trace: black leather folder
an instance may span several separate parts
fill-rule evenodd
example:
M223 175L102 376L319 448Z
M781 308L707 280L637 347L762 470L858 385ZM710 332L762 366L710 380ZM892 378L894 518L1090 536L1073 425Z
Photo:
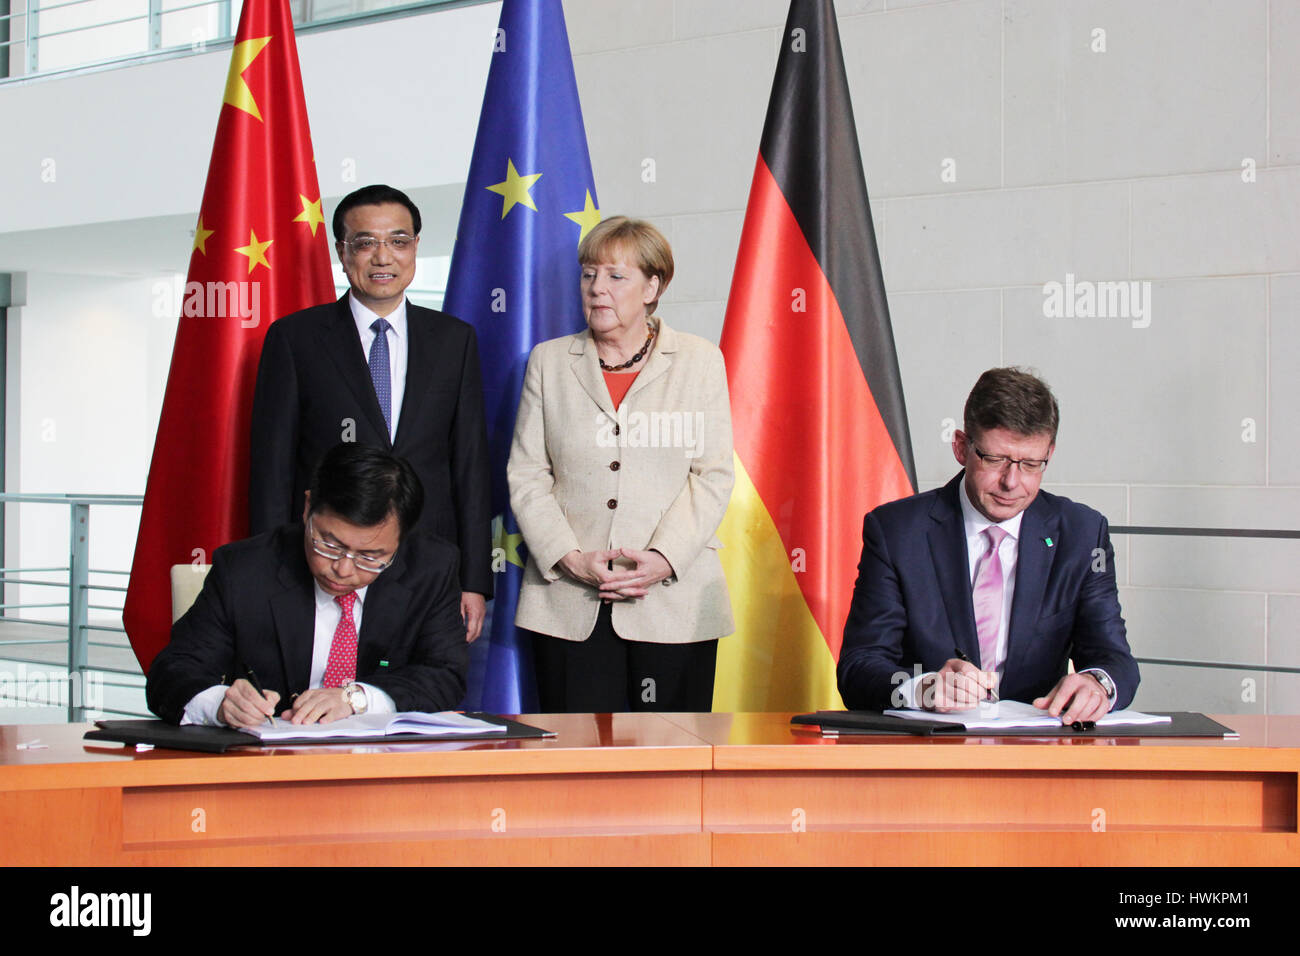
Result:
M1172 718L1169 724L1099 727L1089 730L1076 730L1064 725L1058 728L1033 728L981 729L969 731L961 724L908 719L886 716L879 712L867 711L820 711L793 716L791 724L820 726L824 735L861 735L884 734L923 736L940 735L1043 737L1075 736L1082 737L1208 737L1231 738L1240 736L1230 728L1198 712L1148 712Z
M505 733L461 734L448 735L430 734L402 734L355 738L296 738L263 742L256 737L231 728L186 725L178 726L159 720L110 720L96 721L96 730L88 731L82 739L130 744L145 744L163 748L212 753L223 753L232 748L249 747L267 748L308 745L400 744L410 742L450 742L539 738L554 736L553 732L494 715L475 712L466 715L505 726Z

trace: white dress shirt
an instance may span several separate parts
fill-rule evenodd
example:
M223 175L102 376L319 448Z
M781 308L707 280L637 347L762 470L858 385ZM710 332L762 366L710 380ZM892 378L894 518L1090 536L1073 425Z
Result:
M407 312L407 304L405 299L391 314L384 317L391 327L386 334L389 349L391 406L390 425L390 441L395 441L405 388L409 347ZM376 337L370 326L379 316L357 301L355 296L349 294L349 303L368 364L371 350Z
M1007 659L1009 627L1015 587L1015 573L1018 560L1018 547L1023 511L1003 522L993 522L978 511L969 499L967 488L963 480L959 496L966 539L970 585L973 592L977 569L982 559L989 550L989 543L983 532L995 524L1007 533L998 547L1003 576L1002 608L999 624L995 669L998 674L1002 673ZM921 681L935 672L914 676L899 687L905 707L917 709L916 693ZM1088 668L1081 673L1106 673L1101 668Z
M308 688L321 688L335 631L341 618L342 610L339 604L313 580L314 602L315 606L312 663ZM186 706L181 725L196 724L212 726L223 726L219 713L228 685L215 685L195 695ZM366 713L396 713L395 703L386 692L372 685L358 682L365 690L367 701ZM357 599L353 607L353 620L356 633L360 634L365 597L368 587L362 587L355 592Z
M1003 593L996 654L996 671L1000 674L1007 658L1010 614L1014 595L1019 536L1023 511L1001 523L992 522L975 508L969 499L966 486L963 480L959 496L966 541L970 587L973 591L977 569L981 560L989 550L989 542L982 532L995 524L1006 532L999 549L1003 578ZM921 681L935 672L914 676L899 687L905 707L917 708L916 693Z

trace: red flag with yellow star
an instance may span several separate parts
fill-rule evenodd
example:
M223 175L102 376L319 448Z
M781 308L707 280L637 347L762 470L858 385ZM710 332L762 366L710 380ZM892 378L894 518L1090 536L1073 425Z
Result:
M144 671L169 638L171 622L169 566L207 562L215 548L248 533L249 424L256 370L267 325L274 319L335 297L325 227L288 0L245 0L232 55L189 268L147 486L123 618L134 651Z

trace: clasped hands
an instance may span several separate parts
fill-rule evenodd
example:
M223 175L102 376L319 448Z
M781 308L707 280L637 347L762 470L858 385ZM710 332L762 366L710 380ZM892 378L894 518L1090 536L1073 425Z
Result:
M660 552L623 548L618 549L586 552L575 550L568 553L558 563L562 571L572 578L595 587L604 600L621 600L646 596L651 586L674 575L673 567ZM634 562L632 568L617 566L611 569L610 563L619 560Z
M997 700L998 677L996 673L981 670L969 661L950 658L938 672L923 677L918 687L918 702L922 709L943 712L975 708L987 699ZM1077 721L1095 721L1110 711L1111 702L1100 682L1089 673L1072 673L1062 678L1048 694L1033 701L1033 705L1068 725Z
M264 697L246 680L241 678L235 681L227 690L218 714L221 721L233 728L257 726L263 724L273 715L280 698L275 690L267 690ZM298 724L322 722L326 723L354 715L343 688L311 688L296 696L290 708L281 715L282 719Z

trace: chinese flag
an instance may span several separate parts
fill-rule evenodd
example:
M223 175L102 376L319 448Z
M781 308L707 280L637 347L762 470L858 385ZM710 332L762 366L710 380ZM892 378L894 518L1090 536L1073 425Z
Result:
M828 0L793 0L786 25L752 185L721 341L730 380L736 461L736 485L719 534L737 628L736 637L720 642L714 709L722 711L804 710L840 707L834 673L860 557L862 517L876 505L913 493L915 480L902 388L833 4Z
M274 318L333 299L327 228L324 221L288 0L245 0L232 55L202 204L195 233L185 292L147 485L123 618L131 644L144 671L169 638L171 621L170 565L210 562L214 548L248 534L249 422L255 374L267 325Z

